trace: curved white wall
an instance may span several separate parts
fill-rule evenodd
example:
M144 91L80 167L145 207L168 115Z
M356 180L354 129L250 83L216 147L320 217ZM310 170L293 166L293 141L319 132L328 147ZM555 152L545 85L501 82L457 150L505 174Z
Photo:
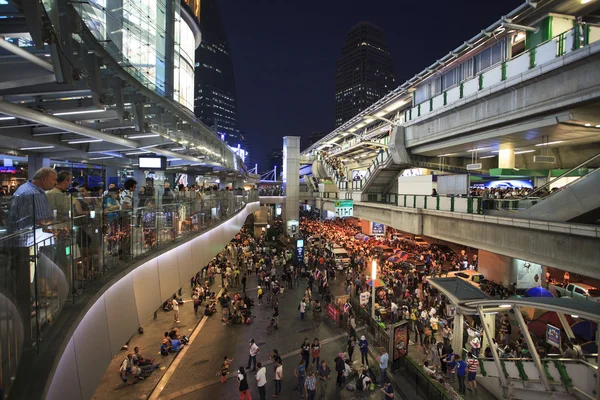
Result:
M237 233L249 215L260 209L258 201L249 204L234 217L209 231L137 267L105 290L90 307L74 329L72 334L54 366L54 370L46 386L46 399L57 399L82 400L91 398L102 378L112 358L136 331L138 327L152 318L154 313L168 297L172 296L179 288L188 285L190 278L224 248Z

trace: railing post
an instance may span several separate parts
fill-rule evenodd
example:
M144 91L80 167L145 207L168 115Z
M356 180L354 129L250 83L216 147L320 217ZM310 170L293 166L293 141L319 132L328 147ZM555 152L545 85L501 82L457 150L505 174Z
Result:
M425 196L424 199L424 209L427 209L427 204L428 196Z
M479 90L482 90L483 88L483 74L479 74Z
M443 94L443 104L444 106L447 105L447 94L446 90Z
M440 208L440 196L437 196L436 199L436 210L438 210L439 212Z
M407 207L407 195L402 196L404 197L404 200L403 207Z
M395 205L398 206L398 194L395 194Z
M473 212L473 199L472 197L468 197L467 200L467 213L472 214Z
M421 116L421 105L420 103L417 107L417 116Z
M459 98L463 99L464 83L461 83L459 89Z
M482 198L478 197L477 200L477 214L482 214Z
M429 107L430 105L429 109L430 107L429 111L433 111L433 98L431 98L429 102Z
M507 79L507 69L506 62L502 62L501 67L501 80L503 81Z
M416 208L416 204L417 196L415 195L413 195L413 208Z
M532 48L529 52L529 69L531 69L535 67L536 63L536 48Z
M451 201L450 210L452 212L454 212L455 208L455 197L451 197Z

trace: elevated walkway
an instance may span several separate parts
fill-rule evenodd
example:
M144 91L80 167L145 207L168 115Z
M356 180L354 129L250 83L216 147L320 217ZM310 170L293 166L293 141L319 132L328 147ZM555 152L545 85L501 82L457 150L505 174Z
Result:
M447 241L541 264L600 279L600 268L597 261L600 257L600 227L573 223L564 223L480 215L469 211L469 202L473 204L474 199L433 198L429 196L406 196L407 206L366 202L354 202L354 216L381 223L406 232ZM335 212L335 199L317 198L315 207ZM454 207L454 212L435 209L437 201L443 206L442 200L448 202L447 207ZM456 200L465 200L459 204L463 209L459 210Z
M564 187L559 191L544 198L538 199L494 201L495 206L508 207L513 211L500 211L492 210L483 212L494 216L561 222L593 223L600 218L600 169L596 169L587 175Z

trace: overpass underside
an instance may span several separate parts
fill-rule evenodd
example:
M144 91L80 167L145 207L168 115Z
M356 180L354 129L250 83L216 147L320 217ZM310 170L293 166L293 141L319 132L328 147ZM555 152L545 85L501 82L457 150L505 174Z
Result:
M600 229L594 226L506 218L420 209L408 209L394 206L371 203L354 203L354 217L377 222L410 233L447 241L541 264L600 279ZM335 211L334 201L330 200L317 199L317 207L330 211Z

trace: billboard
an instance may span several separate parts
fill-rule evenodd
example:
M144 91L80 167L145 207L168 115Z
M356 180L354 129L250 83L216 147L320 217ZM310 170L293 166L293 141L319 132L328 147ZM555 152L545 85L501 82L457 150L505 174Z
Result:
M513 262L517 270L517 289L529 289L534 287L538 287L542 286L542 265L534 263L519 259L514 259Z
M372 222L371 230L371 234L374 235L384 235L385 233L385 225L380 223L374 222Z

